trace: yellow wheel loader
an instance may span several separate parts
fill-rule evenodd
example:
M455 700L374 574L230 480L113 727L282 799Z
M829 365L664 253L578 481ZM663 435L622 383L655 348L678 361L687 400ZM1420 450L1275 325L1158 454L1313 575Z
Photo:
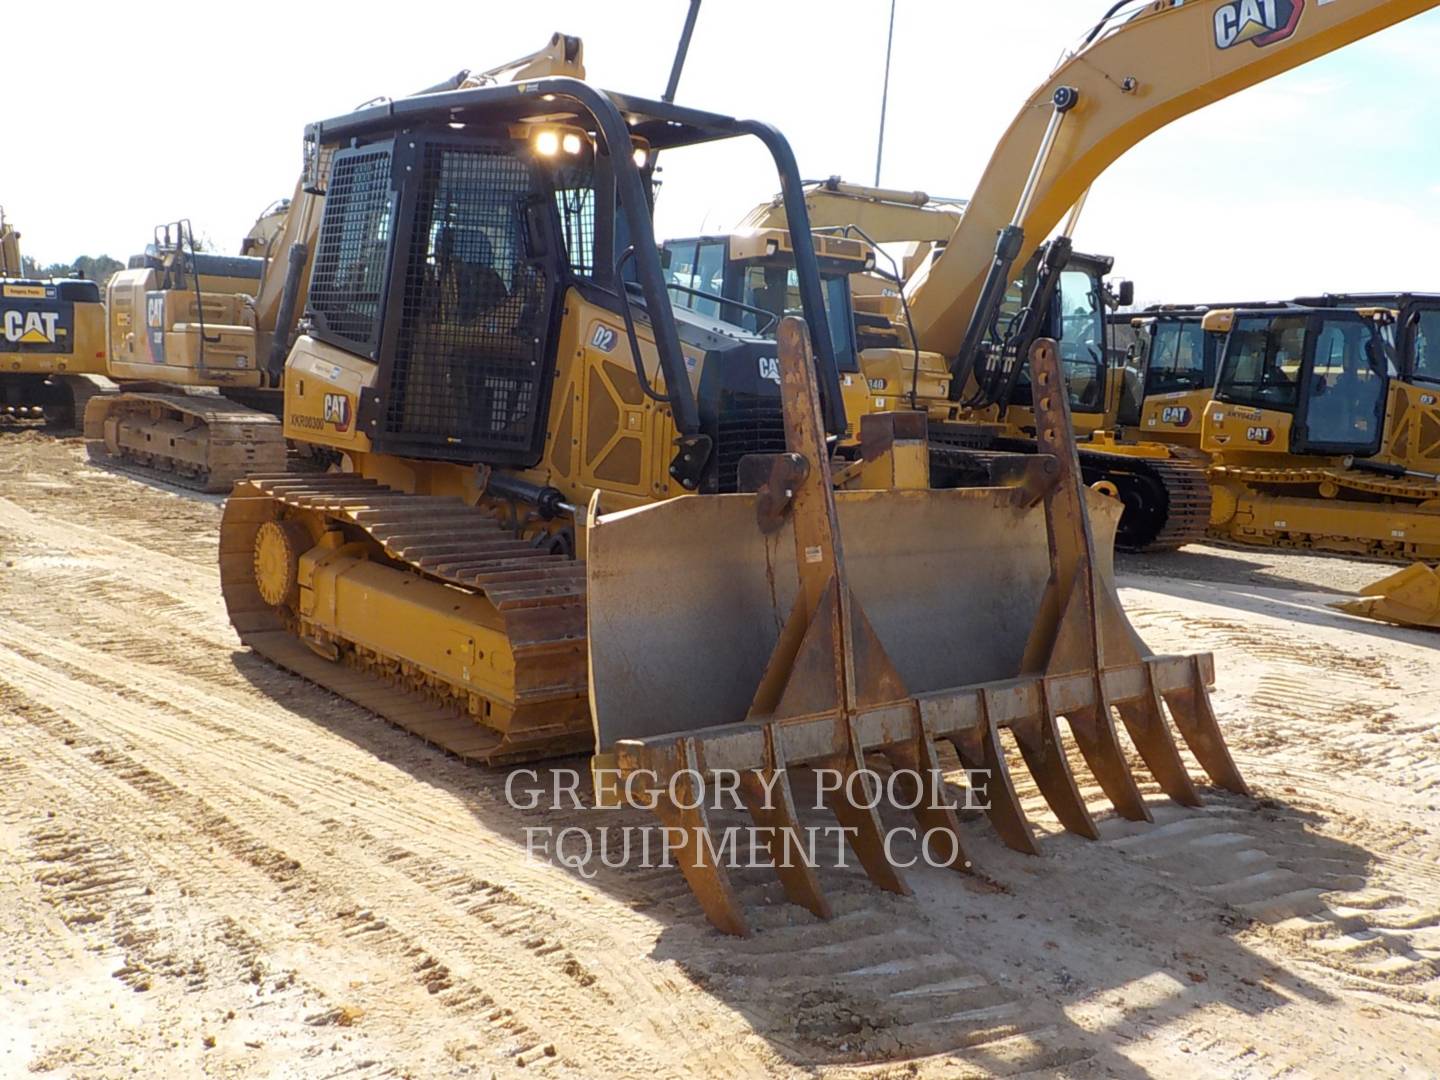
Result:
M745 933L744 907L707 859L704 815L690 795L728 770L746 792L778 792L749 806L782 855L797 827L782 771L831 769L848 778L878 754L938 791L920 818L956 846L948 865L966 865L939 773L936 739L991 776L992 820L1009 845L1035 851L998 732L1008 731L1061 822L1093 838L1093 810L1081 799L1058 718L1121 815L1149 817L1116 734L1117 715L1162 791L1190 806L1199 801L1171 725L1217 784L1245 791L1209 706L1210 657L1154 657L1131 629L1116 598L1109 558L1118 506L1080 483L1054 346L1037 343L1033 370L1041 447L1004 487L932 490L924 428L902 413L862 419L869 490L834 491L829 446L849 425L823 279L794 158L780 133L760 123L599 90L572 74L436 93L358 111L309 127L307 187L322 204L302 333L284 365L284 434L342 455L344 469L324 475L258 474L236 484L224 510L219 559L225 603L240 638L255 651L466 759L488 765L593 750L600 790L655 790L653 805L704 910L719 929ZM651 201L654 155L741 137L757 137L772 156L787 203L798 312L769 335L674 301L653 235ZM903 878L877 842L875 809L844 792L830 802L866 869L881 887L903 892ZM789 898L828 915L810 865L776 858Z
M104 386L90 377L105 374L104 310L96 282L80 279L41 280L24 276L19 237L0 209L0 424L46 424L61 429L74 427L90 397Z
M1431 342L1440 341L1440 297L1377 295L1349 306L1299 306L1278 310L1216 309L1205 316L1206 331L1224 338L1223 360L1213 398L1204 415L1203 446L1212 456L1211 477L1215 492L1214 535L1239 543L1360 554L1382 559L1440 559L1440 372Z

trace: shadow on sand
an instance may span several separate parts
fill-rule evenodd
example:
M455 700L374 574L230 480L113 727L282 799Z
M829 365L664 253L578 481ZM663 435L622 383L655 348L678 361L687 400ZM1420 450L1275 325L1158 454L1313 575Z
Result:
M913 897L880 892L855 865L837 866L832 845L818 872L836 915L826 922L785 901L772 868L760 867L731 871L755 935L745 940L727 937L709 927L677 869L644 865L637 843L622 866L596 866L584 884L655 921L652 960L672 962L719 1002L743 1016L773 1051L795 1066L890 1063L943 1054L966 1066L1001 1073L1083 1066L1112 1077L1149 1076L1120 1050L1136 1025L1157 1030L1200 1007L1228 1009L1242 1022L1297 999L1326 1003L1330 994L1295 971L1275 966L1247 945L1247 928L1285 913L1290 894L1317 895L1364 876L1373 858L1366 850L1321 836L1305 811L1202 787L1205 809L1188 810L1165 801L1137 761L1136 773L1157 823L1133 826L1102 810L1093 781L1074 754L1078 780L1103 830L1099 843L1065 834L1038 812L1033 816L1044 834L1039 858L1004 848L980 814L965 813L962 826L972 873L920 866L907 872ZM498 834L514 844L517 866L526 859L527 828L577 829L599 850L602 834L656 826L654 815L639 811L516 809L505 801L507 770L470 767L299 678L287 676L286 707L466 805L488 838ZM547 792L558 769L579 771L582 799L590 801L586 758L541 762L523 786ZM249 652L236 652L234 665L265 694L275 693L277 670ZM835 820L813 811L813 793L796 784L804 824L822 829ZM1254 868L1256 849L1283 850L1287 866L1312 870ZM748 824L749 818L729 811L711 815L712 829ZM1244 859L1220 859L1222 840L1239 836ZM906 815L886 813L889 828L914 824ZM903 840L894 851L902 861L919 852ZM497 932L477 918L476 935Z

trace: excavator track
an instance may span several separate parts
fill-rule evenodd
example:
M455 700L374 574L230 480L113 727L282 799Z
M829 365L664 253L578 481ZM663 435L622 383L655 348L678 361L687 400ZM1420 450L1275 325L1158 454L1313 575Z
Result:
M0 427L45 428L63 434L79 427L83 421L88 404L93 397L114 392L108 381L85 375L71 375L55 374L41 386L41 393L35 401L19 402L7 400L0 404Z
M222 591L229 615L243 643L276 664L366 708L391 723L469 762L494 765L591 750L593 742L587 699L585 564L518 538L493 517L458 498L413 495L349 474L299 475L252 476L235 487L222 518L220 549ZM369 561L485 599L492 606L514 659L509 694L503 699L478 693L473 685L341 633L317 633L293 604L267 604L257 584L257 536L265 523L288 521L343 533L348 545L362 546Z
M286 468L287 451L281 421L273 415L244 406L215 394L156 393L128 391L90 400L84 415L84 434L90 459L136 474L204 492L217 493L229 491L237 481L252 473L275 473Z
M1117 533L1116 545L1119 550L1130 552L1168 551L1205 540L1211 516L1212 495L1204 463L1179 458L1151 459L1082 450L1079 457L1083 475L1088 484L1106 481L1115 484L1126 509Z
M1205 540L1211 514L1212 495L1203 462L1171 457L1167 461L1079 450L1081 468L1087 485L1105 481L1114 484L1126 509L1115 538L1117 549L1129 552L1167 551ZM932 442L930 449L932 474L937 486L985 486L999 483L1008 462L1034 452L1034 445L1012 440L995 440L985 445L969 446Z

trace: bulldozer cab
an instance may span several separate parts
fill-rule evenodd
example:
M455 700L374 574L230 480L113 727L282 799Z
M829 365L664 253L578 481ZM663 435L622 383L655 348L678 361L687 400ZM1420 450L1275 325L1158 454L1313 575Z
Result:
M1339 455L1372 456L1380 452L1390 371L1385 332L1392 319L1387 311L1294 308L1281 311L1235 311L1228 332L1212 408L1232 406L1288 417L1289 437L1287 446L1261 438L1248 440L1268 449L1300 455ZM1265 434L1276 431L1269 424L1250 425ZM1207 317L1207 326L1224 321Z
M573 288L626 329L595 328L605 338L590 343L633 372L638 392L665 404L679 434L670 473L687 491L724 489L718 450L727 401L769 398L778 431L779 391L774 372L774 345L724 311L712 319L673 304L651 225L655 155L696 144L753 135L768 147L793 206L787 238L794 264L794 296L813 337L827 428L837 434L846 428L832 330L793 155L781 135L765 125L598 90L576 78L543 78L529 82L440 92L380 105L311 126L307 136L316 173L323 154L331 154L307 311L313 337L378 363L374 385L360 394L358 422L378 454L522 468L537 465L544 450L566 291Z

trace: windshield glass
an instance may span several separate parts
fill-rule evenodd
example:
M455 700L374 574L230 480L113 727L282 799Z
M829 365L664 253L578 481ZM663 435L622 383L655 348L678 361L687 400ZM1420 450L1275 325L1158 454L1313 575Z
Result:
M1308 386L1306 426L1306 439L1311 444L1350 448L1368 448L1374 443L1382 420L1386 380L1383 369L1384 359L1377 335L1371 324L1355 320L1327 320L1320 323Z
M1411 377L1420 381L1440 383L1440 310L1426 310L1420 312L1414 338L1414 356Z
M1216 395L1222 401L1293 412L1298 404L1298 389L1305 342L1306 316L1271 317L1263 316L1242 316L1237 319L1229 337L1223 373Z
M1089 411L1102 409L1104 401L1104 339L1103 306L1095 281L1087 270L1068 270L1062 271L1057 295L1061 327L1060 350L1073 408Z
M674 305L732 324L754 334L774 337L781 317L803 314L796 269L773 262L737 262L726 268L727 243L724 239L712 241L675 241L664 244L669 260L667 275ZM845 273L822 272L821 280L827 317L839 371L858 371L857 347L849 279Z
M786 315L802 315L796 269L770 264L748 266L744 270L740 300L747 305L776 315L774 323L754 312L738 309L739 323L752 332L773 334L780 318ZM838 368L843 371L857 371L854 324L848 278L845 274L821 273L825 307Z
M1198 320L1190 321L1159 321L1154 328L1145 385L1147 394L1165 394L1192 391L1208 387L1213 379L1216 346L1215 335L1206 334Z

